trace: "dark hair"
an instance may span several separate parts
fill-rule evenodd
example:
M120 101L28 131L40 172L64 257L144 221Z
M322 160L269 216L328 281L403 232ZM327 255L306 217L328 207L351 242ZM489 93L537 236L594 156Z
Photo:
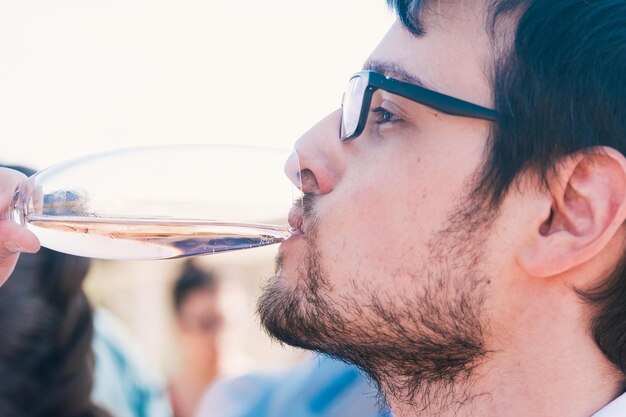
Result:
M89 267L89 260L63 254L43 248L36 254L22 254L11 277L0 289L0 327L2 334L0 341L0 414L4 417L85 417L108 416L108 414L94 405L90 400L93 378L94 361L91 345L93 333L92 313L91 308L81 286ZM21 167L10 167L30 175L34 171Z
M216 278L212 272L203 270L195 266L191 261L187 261L184 265L181 273L175 283L173 291L173 298L175 310L178 314L186 298L192 293L199 290L213 291L217 289L217 282Z
M577 152L588 152L599 146L608 146L626 155L626 0L486 0L490 17L486 23L489 33L495 36L498 19L505 16L518 18L512 44L496 53L493 84L495 106L500 118L492 131L489 150L474 195L480 197L493 208L498 207L504 195L522 171L536 172L545 187L547 175L560 159ZM579 292L586 300L595 304L596 310L592 329L596 342L605 355L626 375L626 259L617 265L614 274L596 289ZM420 23L420 13L426 0L388 0L408 30L419 37L426 29Z
M2 334L0 345L0 374L2 378L0 385L0 414L4 417L27 417L48 416L69 417L108 416L91 402L90 397L92 387L94 360L91 345L93 335L92 312L81 285L87 271L89 263L87 259L65 255L43 248L38 254L22 254L12 276L0 289L0 327Z

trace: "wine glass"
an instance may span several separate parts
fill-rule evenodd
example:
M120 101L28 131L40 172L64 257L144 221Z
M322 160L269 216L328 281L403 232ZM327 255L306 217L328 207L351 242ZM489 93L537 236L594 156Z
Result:
M50 167L30 177L17 188L7 216L31 230L45 247L69 254L104 259L166 259L250 248L282 242L290 236L291 231L287 223L287 213L300 194L299 189L288 180L283 168L287 160L297 164L297 154L275 149L213 145L177 145L123 149L79 158Z

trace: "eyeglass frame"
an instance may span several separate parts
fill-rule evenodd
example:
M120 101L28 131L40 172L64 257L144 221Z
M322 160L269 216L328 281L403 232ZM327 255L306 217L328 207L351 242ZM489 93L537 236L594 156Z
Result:
M374 71L364 70L353 74L349 82L358 77L365 78L367 85L364 90L358 122L355 131L343 138L341 133L344 119L343 112L345 93L342 98L342 111L339 129L339 137L341 141L353 140L361 134L365 128L373 94L379 89L427 106L447 114L451 115L481 119L491 121L497 121L498 112L495 110L425 88L419 85L398 80Z

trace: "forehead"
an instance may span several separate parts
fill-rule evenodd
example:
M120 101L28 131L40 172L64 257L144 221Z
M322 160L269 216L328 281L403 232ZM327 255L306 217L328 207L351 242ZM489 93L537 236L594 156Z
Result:
M437 91L488 107L493 107L491 80L492 69L494 65L490 39L486 27L487 16L481 1L471 1L444 5L443 2L432 2L422 11L421 20L425 29L425 34L418 37L410 33L398 21L394 24L378 46L369 57L370 62L384 63L388 66L401 68L424 83L428 87Z

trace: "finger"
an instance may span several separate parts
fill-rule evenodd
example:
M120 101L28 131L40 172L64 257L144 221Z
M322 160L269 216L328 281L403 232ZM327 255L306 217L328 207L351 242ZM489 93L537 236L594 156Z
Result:
M37 237L30 231L24 227L17 224L9 220L0 220L0 261L5 258L17 253L24 252L34 253L40 249L40 243Z
M9 220L0 220L0 286L9 278L15 267L20 252L35 252L39 250L40 244L36 236L31 232L25 228Z
M2 219L2 214L7 212L13 196L14 191L27 177L20 172L11 169L0 167L0 259L14 253L23 252L35 252L39 250L40 245L36 236L27 229L7 219Z
M19 256L19 253L15 253L0 260L0 287L3 285L13 272Z

